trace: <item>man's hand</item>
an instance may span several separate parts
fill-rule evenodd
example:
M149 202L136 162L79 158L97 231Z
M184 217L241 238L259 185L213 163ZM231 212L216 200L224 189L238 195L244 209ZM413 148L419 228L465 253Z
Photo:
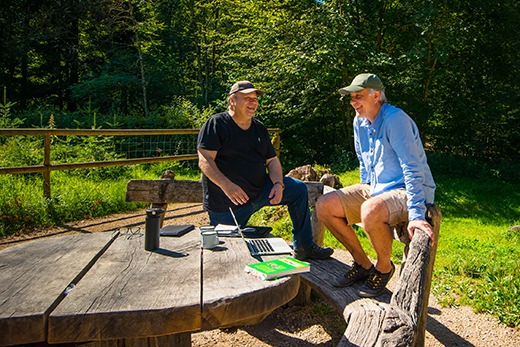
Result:
M204 174L212 181L221 188L228 198L236 205L241 205L247 202L249 198L245 191L239 186L227 178L218 168L215 162L217 151L212 151L199 148L198 151L199 163L199 167Z
M414 221L409 221L407 229L409 235L411 240L413 238L415 229L420 229L427 233L427 234L432 241L433 243L434 241L433 230L430 224L424 220L412 220Z
M249 199L248 195L245 192L241 187L230 181L228 181L230 182L224 186L226 187L222 187L223 190L227 197L236 205L241 205L246 203Z
M276 205L280 203L282 199L283 195L284 187L280 184L275 184L271 190L269 195L270 201L270 202L272 205Z

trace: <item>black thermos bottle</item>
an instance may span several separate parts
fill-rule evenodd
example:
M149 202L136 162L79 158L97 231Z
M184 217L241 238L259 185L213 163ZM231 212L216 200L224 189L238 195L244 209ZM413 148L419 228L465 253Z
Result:
M164 211L159 208L152 208L146 211L145 236L145 250L151 251L155 250L159 248L160 232L160 219L161 215Z

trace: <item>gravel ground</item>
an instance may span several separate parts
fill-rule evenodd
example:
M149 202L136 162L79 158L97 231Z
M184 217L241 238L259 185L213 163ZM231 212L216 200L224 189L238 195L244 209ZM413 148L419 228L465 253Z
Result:
M344 320L319 297L313 297L312 305L303 306L285 305L276 310L262 322L254 326L245 326L229 329L219 329L192 334L192 346L299 346L336 346L340 339L345 328ZM480 346L485 347L520 346L520 329L507 327L501 324L492 316L485 314L475 314L470 307L443 308L439 306L435 298L430 296L426 338L426 346L436 347L441 346ZM96 219L80 221L53 228L39 230L30 234L16 235L0 239L0 249L38 238L58 236L75 233L86 233L113 230L117 228L140 227L144 230L145 210L127 214L119 214ZM200 204L176 204L170 206L165 219L165 224L188 224L202 225L207 224L207 218Z

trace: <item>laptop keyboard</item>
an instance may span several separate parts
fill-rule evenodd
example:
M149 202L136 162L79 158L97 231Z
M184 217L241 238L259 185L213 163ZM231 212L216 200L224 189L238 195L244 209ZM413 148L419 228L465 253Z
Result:
M247 241L249 244L254 253L260 253L273 252L274 250L270 243L267 240L263 239L253 239Z

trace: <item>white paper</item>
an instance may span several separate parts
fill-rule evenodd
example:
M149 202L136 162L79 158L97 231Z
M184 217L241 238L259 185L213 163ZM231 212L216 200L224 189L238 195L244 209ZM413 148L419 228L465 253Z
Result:
M230 235L238 233L238 229L237 226L233 225L219 224L215 227L215 231L217 231L218 235Z

